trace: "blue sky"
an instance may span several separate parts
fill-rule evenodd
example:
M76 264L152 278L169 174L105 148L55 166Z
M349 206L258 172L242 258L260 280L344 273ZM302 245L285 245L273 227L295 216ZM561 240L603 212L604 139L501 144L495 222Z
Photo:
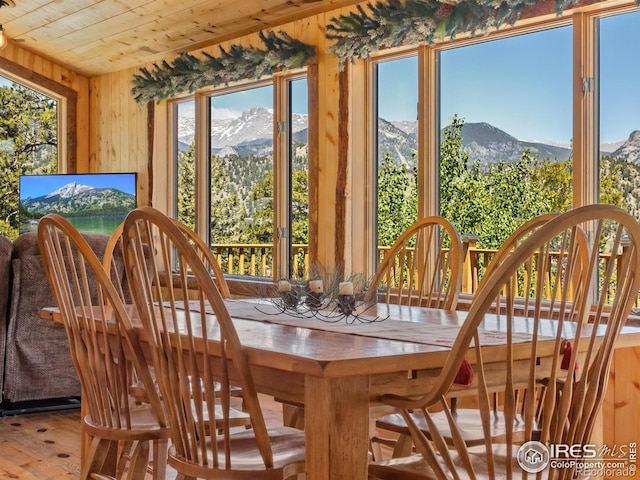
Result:
M126 193L136 194L135 174L130 173L116 174L66 174L23 176L20 177L20 199L30 197L35 198L50 193L67 184L75 181L83 185L87 185L99 188L109 187L116 188Z
M520 139L550 141L568 144L572 137L572 27L558 27L550 30L443 51L440 58L441 78L441 124L447 125L455 113L469 122L487 122ZM631 131L640 129L640 91L637 87L640 72L640 11L629 14L605 18L600 22L601 54L600 70L601 126L601 143L626 140ZM388 120L415 120L417 97L417 61L413 58L380 64L380 78L379 115Z

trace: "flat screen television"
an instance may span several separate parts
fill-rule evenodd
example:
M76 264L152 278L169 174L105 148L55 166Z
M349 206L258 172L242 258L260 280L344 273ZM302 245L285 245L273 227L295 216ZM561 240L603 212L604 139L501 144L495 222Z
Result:
M19 197L20 233L36 231L39 219L48 213L57 213L66 218L81 232L105 233L110 234L123 221L127 214L137 206L136 191L137 173L92 173L90 174L66 174L22 175L19 180Z

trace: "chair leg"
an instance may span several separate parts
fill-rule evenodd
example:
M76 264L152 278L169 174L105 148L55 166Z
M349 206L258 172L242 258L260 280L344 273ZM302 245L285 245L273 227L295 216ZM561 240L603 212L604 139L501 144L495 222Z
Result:
M144 479L146 475L149 461L149 441L137 441L133 443L129 459L128 469L126 467L126 475L123 475L123 479L128 480Z
M89 479L92 473L103 474L109 476L116 476L117 465L119 454L119 449L118 442L107 440L97 437L93 437L87 450L86 455L86 459L81 468L80 480L85 480Z
M395 446L392 453L392 458L397 458L410 456L412 454L413 444L412 440L410 436L401 434L398 438Z
M153 442L153 450L152 469L153 467L152 478L155 480L165 480L166 476L168 452L168 448L169 444L167 439L162 440L157 440Z
M284 402L282 406L283 416L283 425L299 429L304 431L304 409L305 408L285 403Z

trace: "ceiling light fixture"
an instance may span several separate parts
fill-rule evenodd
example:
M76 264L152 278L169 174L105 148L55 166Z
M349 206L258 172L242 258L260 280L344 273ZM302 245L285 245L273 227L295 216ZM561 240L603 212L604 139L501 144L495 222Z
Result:
M0 50L4 49L7 46L8 40L2 24L0 24ZM11 8L15 7L15 4L13 0L0 0L0 7L11 7Z
M4 49L7 46L8 40L3 27L0 23L0 50Z

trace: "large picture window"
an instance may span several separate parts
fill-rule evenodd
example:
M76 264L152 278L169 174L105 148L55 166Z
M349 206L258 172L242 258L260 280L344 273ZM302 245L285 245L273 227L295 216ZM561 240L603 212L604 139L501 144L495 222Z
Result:
M175 211L178 219L196 230L207 239L225 274L242 277L267 278L283 277L304 278L308 268L308 212L307 83L305 77L299 75L245 87L217 90L201 95L203 108L198 108L199 100L191 98L173 103L173 128L176 172Z
M376 165L378 173L371 198L377 201L375 225L378 230L370 235L378 251L399 235L405 225L390 216L398 212L409 223L415 214L437 213L451 221L468 242L470 281L462 290L471 292L486 262L512 232L529 219L545 213L559 213L594 200L621 206L640 219L640 156L640 94L634 83L639 74L640 56L633 47L640 42L640 12L638 8L598 12L595 6L588 14L559 18L555 22L503 30L494 34L399 51L396 55L385 52L374 58L370 84L374 93L370 120L374 126L370 161ZM399 168L408 156L402 154L409 142L415 150L412 160ZM401 117L392 116L397 109L403 112ZM593 74L589 71L592 64L597 66ZM417 168L415 179L410 169Z
M210 142L210 175L211 185L209 201L210 209L210 234L212 244L247 244L251 245L270 244L273 240L273 87L269 85L210 97L209 102L210 128L208 138Z

